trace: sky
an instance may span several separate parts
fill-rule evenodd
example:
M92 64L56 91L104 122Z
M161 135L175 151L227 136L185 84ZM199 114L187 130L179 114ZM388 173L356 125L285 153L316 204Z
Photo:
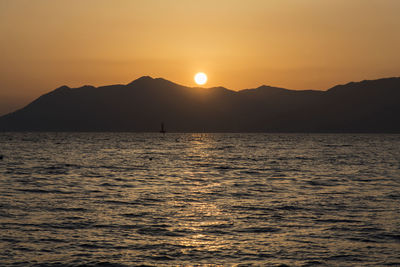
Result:
M310 89L325 90L337 84L376 78L400 76L400 0L394 0L75 0L0 0L0 115L22 107L39 96L63 85L78 87L88 84L96 86L127 83L142 76L161 77L186 86L196 86L193 79L194 74L201 71L208 75L207 87L222 86L235 90L268 85L294 89Z

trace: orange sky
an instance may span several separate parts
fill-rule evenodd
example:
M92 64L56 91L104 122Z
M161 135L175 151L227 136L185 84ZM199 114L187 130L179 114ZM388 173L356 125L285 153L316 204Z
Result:
M294 89L326 89L339 83L394 76L400 76L400 0L200 0L19 0L0 0L0 115L22 106L42 94L64 84L74 87L86 84L101 85L129 82L143 75L161 77L185 85L194 86L193 75L199 71L207 72L209 80L206 86L224 86L234 90L257 87L263 84Z

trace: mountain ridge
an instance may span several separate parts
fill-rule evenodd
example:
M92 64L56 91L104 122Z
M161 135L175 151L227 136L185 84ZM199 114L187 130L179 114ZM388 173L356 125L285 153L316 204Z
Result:
M235 91L222 87L201 88L184 86L162 78L153 78L149 76L143 76L125 85L121 84L95 87L88 85L77 88L71 88L65 85L41 96L23 108L0 117L0 131L129 131L152 132L158 131L161 122L165 122L168 131L181 132L356 132L400 132L400 77L395 77L349 83L335 86L325 91L311 90L294 90L264 85L251 89Z

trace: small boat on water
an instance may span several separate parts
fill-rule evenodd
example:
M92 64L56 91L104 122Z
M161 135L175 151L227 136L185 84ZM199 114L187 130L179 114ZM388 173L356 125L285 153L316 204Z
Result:
M163 121L161 124L160 134L161 133L165 134L166 132Z

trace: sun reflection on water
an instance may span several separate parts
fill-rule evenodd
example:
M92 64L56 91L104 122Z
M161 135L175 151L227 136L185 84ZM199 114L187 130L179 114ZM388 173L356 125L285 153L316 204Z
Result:
M174 231L182 231L186 233L190 233L176 238L176 244L187 248L182 251L195 249L206 251L220 251L229 245L226 239L221 236L208 234L214 229L218 229L218 226L230 223L229 214L225 214L215 202L216 197L215 192L223 189L223 184L213 176L213 174L200 168L189 168L183 172L183 176L189 181L184 193L186 201L180 204L185 204L185 208L179 210L177 216L178 220L176 226L174 226ZM201 162L208 163L215 157L212 153L217 141L215 136L207 134L193 134L188 139L189 144L185 154L187 157L198 156L197 163Z

